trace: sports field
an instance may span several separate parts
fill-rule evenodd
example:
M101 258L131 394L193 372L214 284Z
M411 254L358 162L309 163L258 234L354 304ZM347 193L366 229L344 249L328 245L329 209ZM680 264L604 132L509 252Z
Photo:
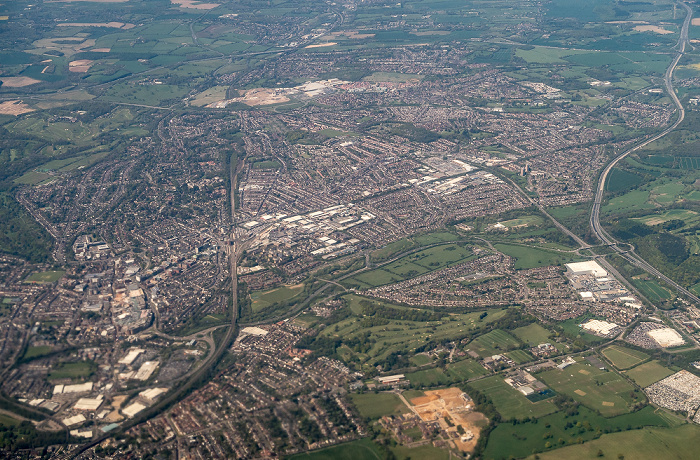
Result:
M508 419L512 418L521 419L528 417L533 417L538 418L557 411L557 407L550 401L546 400L535 403L531 402L521 393L506 384L501 376L494 376L483 379L468 384L472 387L480 391L490 398L497 410L503 418Z
M532 346L535 346L544 343L548 343L552 340L549 339L550 331L549 331L537 323L532 323L532 324L518 328L512 331L515 336L522 341Z
M673 374L675 372L660 364L659 362L654 360L640 365L624 372L625 374L641 387L645 387Z
M634 388L618 374L610 371L602 371L595 367L589 365L577 363L569 366L562 370L554 369L537 375L556 391L567 395L593 410L599 411L602 415L608 417L628 413L631 405L636 402L645 400L643 393L634 393L635 398L630 397L630 393L634 392Z
M581 260L581 258L570 253L555 252L537 248L512 244L497 243L493 246L499 251L516 259L513 267L518 270L527 269L551 265L558 265Z
M602 350L602 354L618 369L629 369L639 364L650 357L645 353L617 345L613 345Z
M48 283L52 283L58 281L62 277L65 272L60 270L54 271L48 271L39 273L35 273L29 276L25 280L25 282L34 283L41 283L39 284Z

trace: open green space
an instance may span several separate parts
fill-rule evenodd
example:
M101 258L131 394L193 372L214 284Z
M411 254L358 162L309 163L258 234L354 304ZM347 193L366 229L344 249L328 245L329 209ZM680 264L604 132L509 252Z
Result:
M632 282L642 293L646 297L653 303L665 301L672 298L672 294L667 288L663 287L655 280L633 279Z
M447 243L414 252L377 269L362 273L346 280L342 283L352 287L374 287L405 280L433 271L471 260L476 257L470 247L455 243ZM402 243L385 252L376 251L372 257L387 258L393 253L400 253L409 243ZM455 237L451 234L444 234L446 236ZM439 238L439 236L430 236L430 238ZM420 244L435 244L422 242Z
M529 417L533 417L538 418L556 412L557 408L555 404L549 400L541 401L534 403L529 400L521 393L504 382L503 377L497 375L472 382L469 385L486 395L493 403L496 409L504 419L523 419Z
M580 260L582 258L572 253L566 253L551 251L533 247L501 243L497 243L493 245L497 250L516 259L513 266L518 270L527 269L551 265L559 265Z
M700 437L700 427L690 424L672 428L646 428L639 430L625 431L618 433L605 434L598 439L578 445L569 446L549 452L538 454L539 458L543 460L572 460L599 459L602 451L603 458L645 460L670 459L688 460L697 458L697 446L695 442L688 442Z
M618 345L612 345L602 350L602 354L618 369L629 369L641 363L649 358L648 354L635 350Z
M372 419L377 419L385 415L399 415L409 412L408 408L395 393L391 393L382 392L376 393L350 394L351 400L361 415Z
M29 346L25 352L22 357L22 360L26 360L35 358L43 356L48 354L52 352L53 348L49 346Z
M34 273L27 277L24 281L30 283L41 283L39 284L48 283L52 283L58 281L63 275L66 271L58 270L50 271Z
M651 190L651 198L659 204L668 204L674 202L685 188L685 185L679 182L671 181L655 187Z
M424 387L447 385L459 383L473 378L487 374L487 370L477 362L471 359L468 359L453 363L448 364L445 369L438 367L414 372L406 374L406 377L412 384Z
M89 377L96 371L97 367L95 363L91 361L79 361L77 362L61 363L49 372L48 379L50 380L67 379L76 380L80 379L81 380Z
M538 374L539 378L558 392L564 394L607 417L618 415L629 412L634 403L647 400L642 393L634 393L634 388L622 377L613 371L603 371L590 365L577 363L569 366L564 369L554 369Z
M21 421L4 413L0 413L0 426L8 427L20 425Z
M514 329L512 332L518 339L532 346L535 346L544 343L550 343L551 341L549 338L551 332L546 329L537 323L532 323L532 324Z
M283 302L290 300L302 292L304 287L303 283L298 285L288 286L283 286L266 291L259 291L250 293L251 302L251 306L254 312L260 311L276 303Z
M519 346L519 342L508 333L499 329L496 329L476 338L468 344L468 348L479 354L482 358L504 353Z
M629 429L633 430L649 426L668 427L669 423L660 414L656 414L653 407L647 406L639 411L610 418L606 418L584 407L580 407L571 415L567 415L566 411L561 411L541 418L535 423L529 422L516 425L508 423L499 424L489 437L484 457L486 459L504 459L525 457L535 452L553 449L557 447L582 442L600 437L604 432ZM617 453L610 452L605 458L617 459ZM553 454L561 451L556 449Z
M439 342L443 340L460 340L471 332L503 317L508 310L491 310L486 318L480 319L481 312L445 315L441 320L416 321L388 318L380 312L369 318L362 315L362 308L359 304L362 298L357 296L347 296L353 315L323 329L316 338L319 344L342 339L342 346L334 345L338 358L344 361L370 367L385 361L389 355L400 354L406 358L404 367L410 366L409 357L415 355L416 350L431 342ZM407 317L413 317L417 314L424 315L433 313L426 310L410 309L383 303L383 308L389 308L393 317L402 311L406 312ZM374 317L383 320L374 325Z
M414 447L399 445L390 448L393 454L399 459L424 460L448 460L455 457L447 450L435 447L430 444Z
M518 364L526 363L531 361L535 358L528 352L524 350L515 350L505 353L506 356Z
M528 215L530 216L525 216L500 222L499 223L509 229L521 227L537 225L541 225L544 221L540 216Z
M648 202L649 198L649 192L645 190L634 190L620 196L612 198L602 206L601 211L605 214L609 214L634 211L653 208L654 206Z
M319 450L302 453L288 457L289 460L382 460L383 454L372 440L368 438L363 439L338 445Z
M648 215L641 217L631 219L633 220L637 220L642 222L647 225L652 226L658 225L675 219L682 220L687 223L698 220L698 213L692 210L678 209L671 209L669 210Z
M642 182L643 178L636 174L623 170L617 168L613 168L610 173L606 183L606 190L613 192L630 189L638 185Z
M675 372L660 364L658 361L654 360L628 370L624 372L625 374L641 387L646 387L673 374Z

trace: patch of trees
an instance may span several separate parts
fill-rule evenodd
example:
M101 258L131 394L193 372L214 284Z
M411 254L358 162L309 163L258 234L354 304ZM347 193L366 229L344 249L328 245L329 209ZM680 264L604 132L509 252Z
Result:
M399 309L387 306L366 300L361 300L359 303L362 308L362 314L368 317L374 317L383 318L393 320L397 320L421 322L438 321L445 315L443 313L414 309Z

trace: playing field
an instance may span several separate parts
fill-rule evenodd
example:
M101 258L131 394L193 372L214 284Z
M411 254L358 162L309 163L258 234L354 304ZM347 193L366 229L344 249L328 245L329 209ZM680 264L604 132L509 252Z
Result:
M488 357L499 354L505 353L509 348L516 347L520 344L516 339L506 332L499 329L496 329L475 339L469 343L468 348L476 352L482 357Z
M532 323L532 324L518 328L512 331L515 336L522 341L532 346L535 346L544 343L548 343L552 340L549 339L550 331L549 331L537 323Z
M39 273L35 273L29 276L25 280L25 282L38 283L52 283L58 281L62 277L65 272L60 270L55 271L48 271Z
M364 394L351 394L350 398L362 416L377 419L385 415L395 415L407 413L409 410L396 394L390 393L366 393Z
M650 357L645 353L641 352L617 345L613 345L602 350L603 355L609 360L610 360L615 367L619 369L629 369L639 364Z
M494 376L479 380L468 384L483 393L492 400L494 405L503 418L508 419L512 418L523 419L527 417L539 417L556 412L558 408L551 402L546 400L535 403L531 402L521 393L506 384L501 376Z
M634 393L636 398L631 398L630 393L634 391L633 387L619 375L613 372L602 371L595 367L589 365L576 363L562 370L554 369L537 375L557 392L565 394L607 417L629 412L630 407L634 402L646 400L642 393Z
M644 387L648 386L674 373L675 372L663 366L657 361L651 361L624 372L628 377L635 381L639 386Z
M446 370L439 368L428 369L406 374L406 378L413 384L425 387L440 385L446 385L458 383L486 374L487 372L480 364L475 361L470 359L466 359L455 363L448 364Z

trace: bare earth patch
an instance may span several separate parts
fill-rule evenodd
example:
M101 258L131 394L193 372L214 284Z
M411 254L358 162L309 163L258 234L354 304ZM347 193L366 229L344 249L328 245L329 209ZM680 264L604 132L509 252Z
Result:
M614 402L610 402L604 401L602 403L603 406L612 407L615 405Z
M109 53L111 50L111 48L96 48L89 51L96 52Z
M664 35L667 34L672 34L675 32L670 31L658 26L650 25L639 25L634 27L634 30L642 32L646 32L649 31Z
M221 5L214 3L202 3L197 1L191 0L171 0L171 3L179 6L183 8L197 9L206 10L210 10Z
M339 32L333 32L329 35L336 37L344 36L350 39L358 39L371 38L376 35L372 33L360 33L356 31L341 31Z
M136 26L130 23L114 22L109 22L105 23L60 23L56 26L63 27L101 27L123 29L130 29Z
M40 81L29 77L1 77L0 81L2 81L4 87L21 87L28 86L33 84L40 83Z
M13 101L3 101L0 105L0 114L11 115L15 116L34 111L34 110L27 105L18 100Z
M693 18L691 24L695 26L696 26L700 25L700 18Z
M587 393L579 389L575 390L574 392L580 396L585 396L586 394Z
M81 60L77 60L69 62L69 71L77 73L86 73L93 64L94 61L85 59Z

